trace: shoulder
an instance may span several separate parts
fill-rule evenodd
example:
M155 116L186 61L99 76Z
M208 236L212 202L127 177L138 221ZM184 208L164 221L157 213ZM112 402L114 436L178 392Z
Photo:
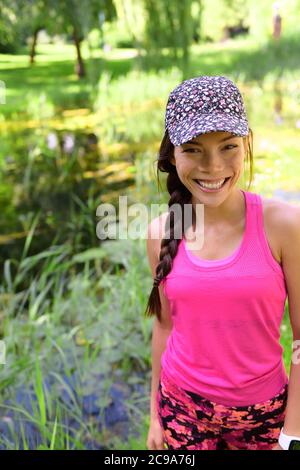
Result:
M148 225L147 230L147 248L158 260L159 257L161 241L164 236L165 232L165 228L166 222L169 212L167 211L152 219Z
M280 235L281 245L281 251L282 267L284 274L288 294L289 306L289 313L291 324L293 331L293 335L298 337L300 334L300 293L299 289L300 281L300 207L280 201L276 201L272 203L272 218L274 226Z
M290 225L291 224L299 223L300 211L300 206L293 205L284 201L272 198L268 198L264 196L261 196L263 207L264 212L273 223L278 225L278 226L282 227L283 223L284 222Z
M300 236L300 206L293 205L284 201L279 200L262 196L261 195L264 215L266 222L278 238L282 249L293 240L296 235Z

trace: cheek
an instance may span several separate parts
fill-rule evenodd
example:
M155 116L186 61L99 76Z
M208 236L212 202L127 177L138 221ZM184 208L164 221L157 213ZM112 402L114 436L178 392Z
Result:
M177 163L176 167L178 175L182 175L183 176L188 175L191 170L193 169L193 165L189 164L186 162L179 162L181 163Z
M238 172L242 170L244 166L244 157L241 155L237 155L235 159L234 157L231 162L231 165L234 170Z

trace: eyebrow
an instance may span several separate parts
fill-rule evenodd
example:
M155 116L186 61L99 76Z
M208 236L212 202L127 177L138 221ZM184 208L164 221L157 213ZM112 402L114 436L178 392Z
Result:
M201 146L203 145L202 143L195 141L191 141L193 140L186 142L181 145L183 146L189 144ZM231 136L228 136L220 140L219 142L223 142L234 138L238 136L233 135L229 135Z

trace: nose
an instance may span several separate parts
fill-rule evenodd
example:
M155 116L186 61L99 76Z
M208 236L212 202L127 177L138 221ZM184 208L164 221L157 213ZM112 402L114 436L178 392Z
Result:
M209 153L206 153L202 162L201 161L201 166L203 171L206 172L211 175L216 175L220 174L224 170L225 166L223 157L217 152L213 152Z

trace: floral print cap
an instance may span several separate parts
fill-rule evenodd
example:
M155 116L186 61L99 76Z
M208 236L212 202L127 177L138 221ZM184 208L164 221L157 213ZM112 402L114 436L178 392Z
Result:
M229 78L222 76L208 76L204 75L186 80L175 87L171 92L169 96L166 108L165 123L165 129L168 131L171 143L177 146L184 143L200 134L216 131L227 131L239 136L247 136L249 132L248 121L242 96L236 85Z

